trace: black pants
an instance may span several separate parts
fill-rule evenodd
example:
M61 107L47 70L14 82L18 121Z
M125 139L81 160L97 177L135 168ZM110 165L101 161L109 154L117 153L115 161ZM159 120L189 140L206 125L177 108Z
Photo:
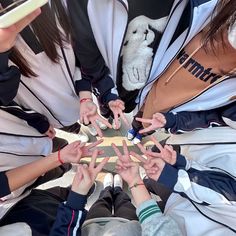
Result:
M104 217L119 217L124 218L130 220L138 220L137 216L136 215L136 209L132 203L130 197L119 187L114 188L114 190L112 187L108 187L101 191L99 198L92 206L89 211L87 215L86 220L95 218ZM112 214L112 210L114 206L114 214Z
M57 212L58 207L60 203L66 200L70 189L65 188L55 187L47 190L39 190L35 189L26 197L20 201L4 216L0 222L0 226L2 226L18 222L24 222L28 224L31 228L33 236L48 236L51 228L56 218Z

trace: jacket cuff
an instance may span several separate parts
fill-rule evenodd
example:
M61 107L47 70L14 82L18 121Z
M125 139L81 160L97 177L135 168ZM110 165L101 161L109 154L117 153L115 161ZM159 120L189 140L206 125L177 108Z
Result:
M0 172L0 180L1 184L0 197L4 197L10 194L11 193L8 181L8 179L5 172Z
M149 220L158 215L162 215L161 211L159 207L154 199L151 199L144 202L138 207L137 206L136 213L137 215L141 224Z
M71 209L76 210L84 210L85 206L87 202L87 195L83 195L76 193L72 191L70 191L70 192L67 199L66 205L70 207Z
M157 182L162 184L171 190L173 190L174 187L177 182L178 178L178 170L172 166L170 164L166 163L164 168L158 180L157 181Z
M178 153L177 152L176 163L172 166L178 168L178 169L183 168L184 170L187 164L186 158L182 155Z
M175 114L171 113L173 112L169 112L167 113L163 113L164 117L165 115L166 121L165 129L173 128L173 126L174 126L176 122L176 118Z
M90 91L91 93L92 89L91 86L91 82L89 80L85 79L80 79L82 80L76 80L75 83L75 89L78 96L79 94L79 92L84 91Z
M47 118L43 116L44 117L40 117L39 121L34 123L35 124L28 124L30 125L40 132L42 134L46 133L48 130L50 126L50 124Z
M103 96L103 103L107 105L108 105L108 104L110 101L119 99L118 95L114 94L110 92L106 94Z
M10 55L11 50L6 51L8 52L0 53L0 73L4 73L8 71L9 69L8 63L9 57L9 53Z

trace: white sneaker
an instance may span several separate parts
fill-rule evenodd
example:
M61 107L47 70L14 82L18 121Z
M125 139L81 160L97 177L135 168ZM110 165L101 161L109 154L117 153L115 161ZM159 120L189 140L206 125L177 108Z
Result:
M142 135L138 133L135 137L132 142L134 143L132 144L137 144L141 142L142 140Z
M96 129L91 125L93 124L91 124L87 126L88 130L92 136L97 136L97 132Z
M102 130L106 130L108 127L103 123L99 120L96 121L96 122L100 128Z
M103 182L104 190L105 188L111 186L109 187L113 187L113 175L111 173L107 173L104 178Z
M117 187L121 187L119 188L123 189L123 182L121 176L118 174L117 173L114 177L114 188Z
M122 119L118 118L118 128L116 128L116 124L114 118L112 121L112 128L116 130L120 129L121 125L121 120Z
M89 138L87 134L82 131L80 131L77 135L77 139L83 143L85 143L89 141Z

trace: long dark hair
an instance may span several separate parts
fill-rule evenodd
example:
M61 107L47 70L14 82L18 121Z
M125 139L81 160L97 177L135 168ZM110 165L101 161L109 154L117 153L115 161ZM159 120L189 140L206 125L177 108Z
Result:
M60 57L57 51L57 46L63 47L64 43L69 41L71 36L71 27L67 13L65 7L63 5L61 0L51 0L51 6L48 4L41 8L41 14L30 24L43 49L46 54L50 59L53 63L59 63ZM18 66L20 70L22 75L29 77L33 77L37 76L31 69L29 64L23 56L15 46L10 55L10 59ZM61 32L56 22L58 22L61 28L63 29L64 33Z
M209 27L206 32L204 36L203 43L206 48L209 44L214 49L215 42L219 39L223 42L223 46L225 46L224 36L225 30L226 30L234 24L236 20L236 0L218 0L218 3L213 13L211 22L210 23Z

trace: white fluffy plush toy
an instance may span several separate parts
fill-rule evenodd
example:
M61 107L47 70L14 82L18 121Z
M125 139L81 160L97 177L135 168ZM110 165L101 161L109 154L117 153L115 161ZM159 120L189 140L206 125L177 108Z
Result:
M228 33L228 39L232 47L236 49L236 22L229 28Z
M153 58L153 49L149 46L155 39L155 34L154 29L158 32L162 33L163 32L167 22L167 17L165 17L155 20L150 19L145 16L138 16L132 20L129 24L125 39L124 44L121 55L123 56L123 86L126 90L131 91L142 88L147 80L151 66Z

